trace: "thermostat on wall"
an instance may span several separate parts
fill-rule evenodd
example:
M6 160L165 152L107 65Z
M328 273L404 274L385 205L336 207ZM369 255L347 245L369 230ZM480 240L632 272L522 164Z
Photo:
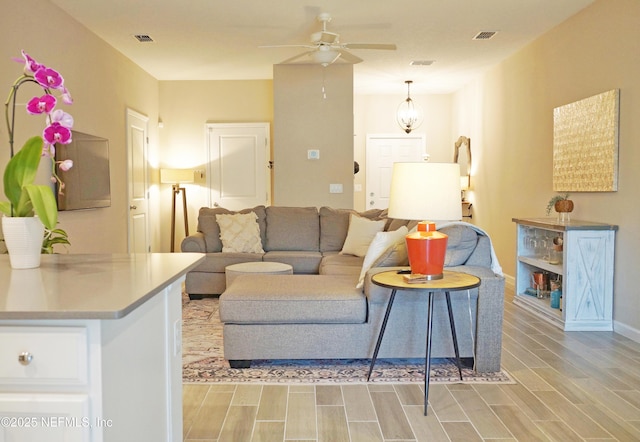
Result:
M307 151L307 158L310 160L318 160L320 156L320 151L317 149L311 149Z

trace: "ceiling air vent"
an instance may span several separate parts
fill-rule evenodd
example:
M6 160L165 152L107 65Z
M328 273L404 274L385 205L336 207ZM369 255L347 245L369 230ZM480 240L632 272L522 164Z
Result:
M133 36L139 41L139 42L144 43L154 42L153 38L150 36L146 34L137 34Z
M482 31L473 37L473 40L488 40L494 37L497 33L497 31Z
M409 63L412 66L428 66L432 65L435 61L433 60L414 60Z

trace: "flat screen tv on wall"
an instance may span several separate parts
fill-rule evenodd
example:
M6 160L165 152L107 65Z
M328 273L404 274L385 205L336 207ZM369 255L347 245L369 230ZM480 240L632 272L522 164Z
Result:
M109 150L107 139L75 131L72 131L72 143L65 145L56 144L56 161L68 159L73 160L73 167L65 172L58 169L58 173L65 185L61 192L57 192L58 209L62 211L108 207L111 205L110 186Z

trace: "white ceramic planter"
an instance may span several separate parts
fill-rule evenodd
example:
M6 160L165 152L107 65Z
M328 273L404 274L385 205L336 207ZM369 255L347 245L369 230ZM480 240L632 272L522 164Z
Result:
M41 251L44 233L44 226L38 217L12 217L2 216L2 227L5 244L9 254L11 267L14 269L23 269L36 268L40 266Z

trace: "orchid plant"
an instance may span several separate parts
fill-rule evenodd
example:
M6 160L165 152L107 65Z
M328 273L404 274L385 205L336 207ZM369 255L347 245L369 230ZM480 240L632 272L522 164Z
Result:
M56 109L58 100L51 91L59 91L61 100L66 104L72 104L71 96L65 86L63 77L56 71L39 63L22 50L22 59L15 60L24 63L24 73L13 83L5 104L5 112L11 156L4 173L4 191L8 201L0 202L0 212L9 217L27 217L38 216L45 227L45 234L43 240L43 253L53 253L53 244L69 244L66 232L61 229L56 229L58 214L55 196L50 186L34 184L38 168L42 157L51 158L51 181L58 184L59 193L63 191L64 184L56 172L57 168L64 171L69 170L73 165L71 160L55 161L55 144L71 144L72 136L73 117L60 109ZM46 126L41 135L30 138L18 152L14 153L14 139L16 100L18 90L24 83L34 83L40 86L45 93L41 96L36 96L29 100L26 106L27 113L33 115L45 115Z

